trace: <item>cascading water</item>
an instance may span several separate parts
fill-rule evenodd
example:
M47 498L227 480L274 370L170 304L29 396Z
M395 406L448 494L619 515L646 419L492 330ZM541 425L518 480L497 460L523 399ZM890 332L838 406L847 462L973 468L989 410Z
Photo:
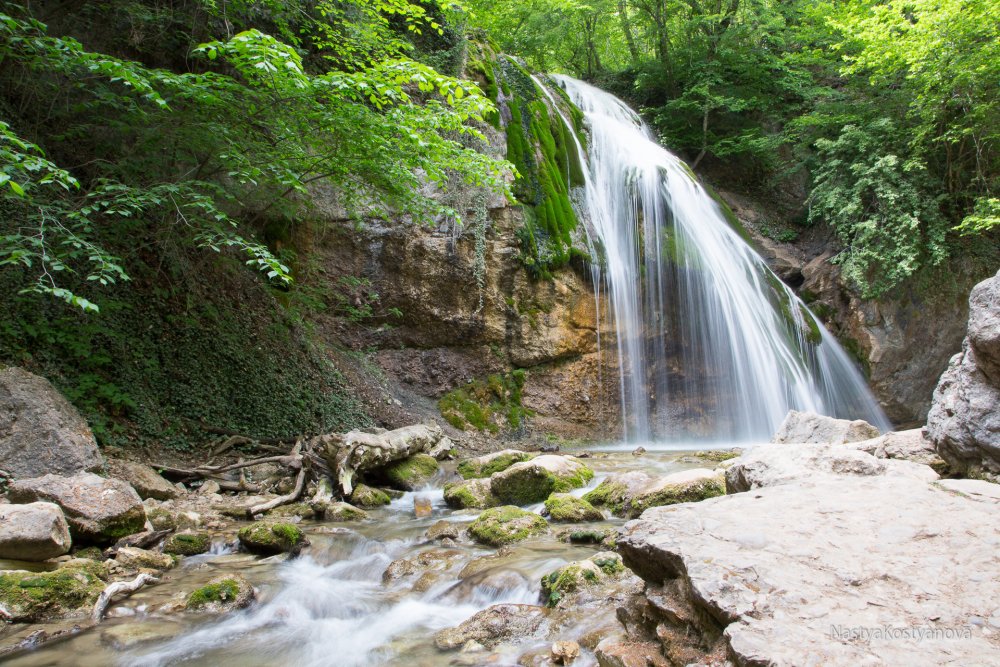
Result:
M603 250L601 274L616 329L624 430L627 439L706 437L717 440L750 441L769 438L791 408L840 417L864 419L886 430L890 425L854 364L817 319L727 222L722 209L680 160L657 144L639 116L614 96L570 77L556 76L585 116L590 136L586 156L578 144L582 160L589 164L580 215Z

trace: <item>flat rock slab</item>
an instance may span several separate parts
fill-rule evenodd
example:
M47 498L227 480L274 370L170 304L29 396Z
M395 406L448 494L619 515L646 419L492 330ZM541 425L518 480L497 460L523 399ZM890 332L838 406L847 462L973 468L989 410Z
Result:
M627 566L656 586L680 578L690 585L691 602L724 628L730 659L739 665L984 665L1000 657L1000 500L980 484L927 482L907 475L817 475L811 480L801 480L695 503L653 508L626 525L618 545Z

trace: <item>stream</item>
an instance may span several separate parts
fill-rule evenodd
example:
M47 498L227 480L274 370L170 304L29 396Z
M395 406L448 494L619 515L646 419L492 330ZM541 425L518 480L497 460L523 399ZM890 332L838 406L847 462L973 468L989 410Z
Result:
M432 642L435 631L459 624L477 612L497 603L540 604L540 577L570 562L586 558L602 548L597 545L575 546L557 536L582 524L551 524L549 533L499 550L474 544L464 536L446 545L428 540L426 530L441 519L461 526L477 518L478 510L451 510L443 501L442 486L457 476L451 463L427 489L400 497L384 508L370 510L370 521L343 523L304 521L300 524L311 543L298 558L261 558L235 552L219 539L212 553L188 558L164 576L162 584L140 591L109 609L109 618L97 627L9 661L11 666L76 665L83 667L114 665L142 667L174 664L223 666L292 665L392 665L425 666L463 664L461 653L437 651ZM247 610L219 616L181 612L161 615L150 611L181 598L217 575L230 572L242 573L259 591L258 602ZM581 496L610 474L635 469L665 473L714 465L690 456L688 451L650 451L638 458L619 445L593 449L586 463L597 473L589 486L573 493ZM583 612L563 628L561 639L573 639L609 621ZM391 564L403 558L424 560L424 567L398 577L382 577ZM519 655L551 641L500 646L503 664L516 664ZM431 517L414 518L414 495L430 497L433 509ZM623 519L585 524L588 528L621 526ZM584 650L576 666L596 664L593 655ZM542 504L527 508L541 513Z

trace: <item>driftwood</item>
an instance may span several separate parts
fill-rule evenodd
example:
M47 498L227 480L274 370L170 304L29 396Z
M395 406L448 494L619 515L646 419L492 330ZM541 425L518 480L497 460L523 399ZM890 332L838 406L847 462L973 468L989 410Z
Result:
M160 530L158 531L146 531L124 537L119 540L112 546L104 550L103 554L107 558L113 558L121 548L132 547L146 549L156 544L167 536L172 530Z
M353 490L353 479L357 473L380 468L392 462L419 453L439 454L451 448L453 444L444 434L440 427L434 424L417 424L390 431L375 433L352 431L344 435L332 434L313 439L313 448L323 451L334 480L343 496L348 498Z
M120 581L108 585L100 595L93 608L91 619L94 624L100 623L107 608L115 596L123 594L131 595L146 585L152 583L157 583L158 579L147 573L143 573L138 575L133 581Z
M289 467L298 468L298 472L293 490L288 494L248 508L247 513L249 517L266 512L279 506L293 502L299 498L304 490L306 481L311 468L309 461L301 452L302 446L301 442L296 444L288 458L295 458L294 465L290 463ZM312 448L307 446L307 450Z

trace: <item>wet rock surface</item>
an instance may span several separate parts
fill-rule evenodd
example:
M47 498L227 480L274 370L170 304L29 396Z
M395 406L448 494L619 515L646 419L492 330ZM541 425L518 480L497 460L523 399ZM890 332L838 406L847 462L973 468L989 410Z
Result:
M90 428L74 407L46 379L16 367L0 368L0 468L20 479L37 477L49 473L68 475L86 471L99 471L104 467L104 462Z
M79 473L69 477L48 474L41 477L20 480L9 486L8 497L15 503L51 502L59 506L65 515L74 541L83 543L88 542L102 544L113 542L125 536L142 531L146 520L145 510L141 500L133 488L120 480L106 479L92 473Z
M772 443L817 443L840 444L871 439L880 436L879 429L863 420L854 420L838 419L809 412L800 412L791 410L772 438Z

